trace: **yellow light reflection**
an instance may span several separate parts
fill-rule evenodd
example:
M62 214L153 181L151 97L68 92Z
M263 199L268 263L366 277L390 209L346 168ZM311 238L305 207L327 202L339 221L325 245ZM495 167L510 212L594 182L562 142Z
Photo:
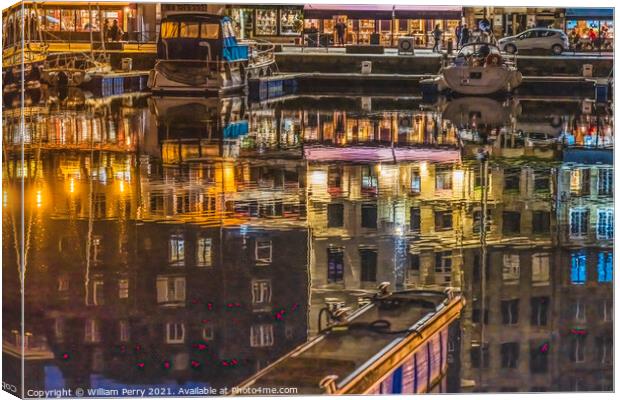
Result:
M38 190L36 193L36 202L37 208L40 208L42 204L42 195L41 190Z
M124 193L124 181L120 180L122 181L119 181L119 189L120 193Z
M75 192L75 183L73 178L70 178L69 185L69 191L71 194Z

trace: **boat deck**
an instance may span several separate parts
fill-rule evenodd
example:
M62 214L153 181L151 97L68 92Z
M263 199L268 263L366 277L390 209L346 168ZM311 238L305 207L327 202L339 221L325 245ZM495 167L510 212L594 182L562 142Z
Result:
M405 338L413 336L428 338L432 335L424 331L426 322L440 313L444 308L439 306L448 298L442 292L420 291L394 293L384 301L374 302L359 309L350 316L345 327L332 329L290 353L241 385L241 388L259 388L292 387L297 388L299 394L316 394L326 392L319 384L327 376L334 375L338 389L365 374L379 360L397 347Z

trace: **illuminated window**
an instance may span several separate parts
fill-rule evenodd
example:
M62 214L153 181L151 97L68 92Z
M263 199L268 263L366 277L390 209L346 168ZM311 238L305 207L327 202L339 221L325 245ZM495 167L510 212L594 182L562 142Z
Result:
M255 258L257 263L262 264L268 264L272 262L272 240L257 239L255 243Z
M104 287L104 282L101 280L97 280L93 281L93 294L92 292L93 300L93 304L96 305L101 305L105 304Z
M182 235L178 234L173 234L169 240L169 262L173 265L184 265L184 239Z
M587 268L586 263L586 253L583 251L579 251L571 253L571 274L570 278L572 284L584 284L586 281Z
M125 299L129 298L129 280L127 279L119 279L118 284L118 286L119 290L118 295L120 299Z
M178 22L163 22L161 25L161 37L164 39L169 38L173 38L178 37L179 31L179 26Z
M185 339L185 328L183 323L166 323L166 343L171 344L179 344L184 343Z
M101 341L100 330L100 325L97 320L93 319L86 319L85 322L85 334L84 338L85 342L90 343L98 343Z
M185 277L167 277L163 276L157 278L156 284L157 294L157 299L158 303L181 303L186 301L186 281Z
M590 170L583 168L571 170L570 175L570 189L572 194L577 195L588 195L590 192Z
M587 235L589 214L589 211L585 208L579 207L581 208L575 208L570 210L570 238L578 238L583 237Z
M599 252L598 257L598 263L597 267L598 271L598 282L612 282L613 276L613 252Z
M613 209L598 209L597 228L597 238L606 240L613 239L614 231L614 216Z
M416 168L411 170L411 177L410 190L412 194L420 194L421 192L421 178L420 173L418 168Z
M197 246L196 265L200 267L212 267L212 239L210 238L199 237L197 242Z
M378 184L378 180L374 170L373 166L365 165L367 166L362 166L362 191L373 191L377 189Z
M550 255L547 253L536 253L532 255L532 284L536 286L545 285L549 284Z
M268 347L273 346L274 342L273 324L259 324L257 325L252 325L250 333L250 341L251 347Z
M505 284L516 284L519 282L520 272L520 259L518 254L503 254L503 260L502 277Z
M252 291L252 304L257 305L262 305L269 304L271 301L272 292L271 289L271 280L264 279L266 280L253 280L251 285Z
M437 168L435 175L435 186L436 190L452 190L452 180L453 174L451 168Z

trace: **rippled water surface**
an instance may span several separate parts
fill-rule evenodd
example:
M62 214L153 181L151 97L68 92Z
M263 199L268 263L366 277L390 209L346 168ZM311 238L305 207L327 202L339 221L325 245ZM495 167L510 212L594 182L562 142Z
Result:
M74 90L61 97L42 92L27 98L23 164L18 133L19 109L5 103L3 114L3 363L8 377L20 367L12 352L19 348L19 254L21 181L24 185L26 371L34 389L62 388L231 387L317 334L317 313L327 297L340 298L357 308L357 298L386 280L395 288L460 288L468 302L458 323L462 334L449 343L449 371L442 392L612 390L612 265L613 215L612 116L602 108L589 109L571 98L443 99L428 104L417 98L306 96L269 104L250 104L242 97L219 99L151 98L142 94L96 100ZM487 161L475 157L481 148L490 154Z

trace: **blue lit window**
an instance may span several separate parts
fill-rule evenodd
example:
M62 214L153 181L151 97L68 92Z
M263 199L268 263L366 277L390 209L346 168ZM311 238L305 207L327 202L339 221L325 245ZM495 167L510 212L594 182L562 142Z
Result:
M579 251L571 254L571 284L584 284L586 280L586 255L584 251Z
M598 255L598 282L611 282L613 273L613 256L612 252L600 252Z

